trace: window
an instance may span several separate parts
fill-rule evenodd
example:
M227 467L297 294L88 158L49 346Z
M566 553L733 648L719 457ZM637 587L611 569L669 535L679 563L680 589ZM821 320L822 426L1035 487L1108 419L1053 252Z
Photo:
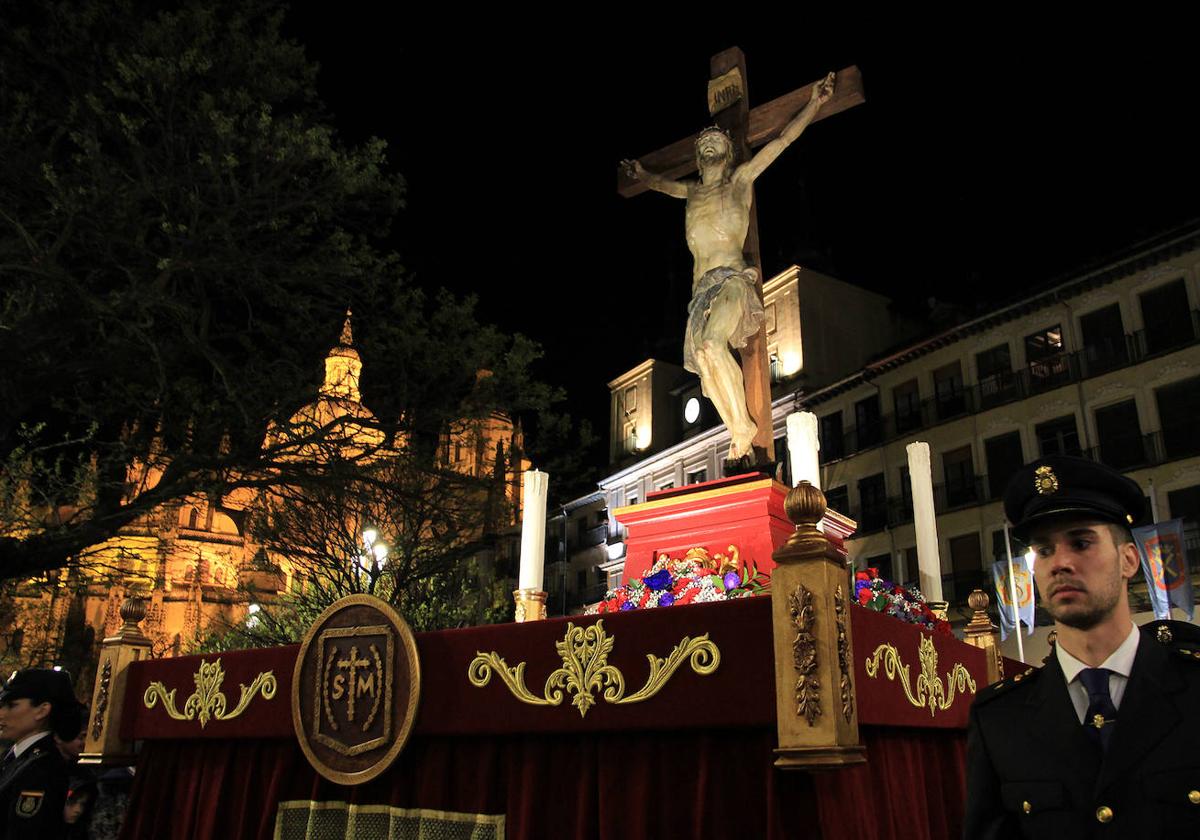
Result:
M880 402L878 393L855 403L855 412L857 439L857 448L861 449L878 444L882 439L882 427L880 413Z
M948 508L960 507L977 502L977 497L971 448L970 445L946 452L943 456L946 502Z
M577 571L576 592L581 593L587 588L587 574L586 570L581 569Z
M1030 379L1030 388L1035 391L1047 390L1069 381L1069 368L1062 335L1061 325L1054 326L1025 337L1025 350Z
M1078 456L1082 454L1074 415L1067 415L1035 426L1035 433L1038 443L1040 455L1044 456L1057 454Z
M984 452L986 460L988 494L990 499L1001 499L1009 481L1025 462L1019 432L1013 432L990 438L984 441Z
M765 311L765 315L766 333L771 334L777 330L777 312L775 303L766 304Z
M843 485L829 490L825 492L827 503L827 508L835 511L843 515L849 515L849 507L848 490L847 486Z
M1189 568L1194 569L1200 564L1200 484L1168 492L1169 516L1183 519L1185 551Z
M1190 342L1193 338L1191 314L1184 280L1181 278L1139 295L1143 317L1145 350L1148 355L1163 352Z
M626 388L624 396L624 410L627 412L635 411L637 407L637 386Z
M893 388L893 394L896 430L902 432L918 428L920 424L920 403L918 381L914 378Z
M819 423L820 458L821 463L842 458L845 454L841 411L838 411L820 418Z
M919 565L917 549L913 546L905 549L903 553L903 569L898 571L897 578L895 582L900 583L907 581L915 581L919 583Z
M1097 436L1099 447L1099 460L1115 469L1121 470L1144 464L1146 460L1136 404L1132 399L1118 404L1097 409L1095 413Z
M631 422L627 422L624 426L623 436L624 448L627 453L635 452L636 448L636 429L635 424Z
M893 564L891 555L886 553L865 558L865 568L876 568L881 578L894 581L893 572Z
M1200 452L1200 435L1196 434L1197 422L1196 418L1200 416L1200 376L1157 389L1155 394L1161 424L1163 447L1168 458L1180 458Z
M884 474L880 473L858 481L858 490L860 503L859 522L859 532L865 532L883 529L886 525L886 495Z
M914 516L913 509L913 501L911 481L909 467L907 465L899 467L900 481L899 505L892 518L894 524L898 524L913 521Z
M986 407L999 404L1017 397L1017 380L1013 374L1009 345L1005 343L976 354L976 366L979 385L981 406Z
M963 387L963 380L960 363L956 361L937 369L933 372L935 399L938 419L942 420L959 415L965 412L967 407Z
M964 604L968 596L975 588L983 588L984 580L979 533L950 538L949 543L952 570L951 585L944 594L947 601L954 604Z
M702 467L698 469L688 472L686 482L688 485L701 483L707 481L707 469Z
M1082 316L1080 320L1081 335L1087 374L1094 375L1119 367L1128 361L1127 345L1119 305L1115 303Z
M769 360L769 377L772 382L776 382L782 378L782 369L779 358L778 351L772 347L768 352Z

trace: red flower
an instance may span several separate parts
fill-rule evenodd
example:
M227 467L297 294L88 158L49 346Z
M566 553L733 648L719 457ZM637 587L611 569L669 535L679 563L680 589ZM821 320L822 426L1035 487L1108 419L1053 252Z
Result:
M866 605L874 596L873 592L869 587L865 587L858 591L858 599L861 605Z
M639 599L638 606L640 607L644 607L648 600L651 593L651 590L648 588L643 589L641 598Z
M879 573L878 568L872 567L867 567L866 572L869 576L870 579L879 579Z
M858 580L866 581L870 580L868 573L863 571L855 572L855 579Z
M697 595L699 591L698 589L693 587L685 592L676 599L675 605L679 605L691 603Z

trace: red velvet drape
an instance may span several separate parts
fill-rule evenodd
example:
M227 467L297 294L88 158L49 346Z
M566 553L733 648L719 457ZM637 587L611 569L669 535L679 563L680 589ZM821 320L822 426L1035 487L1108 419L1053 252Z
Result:
M863 727L869 763L855 769L817 773L781 772L772 767L775 731L761 728L711 732L656 732L567 735L414 738L388 773L365 785L348 789L317 777L292 739L145 742L123 838L271 838L277 802L292 799L340 800L507 816L507 838L599 838L615 840L657 840L661 838L825 838L831 840L846 838L957 838L961 830L965 738L962 732Z

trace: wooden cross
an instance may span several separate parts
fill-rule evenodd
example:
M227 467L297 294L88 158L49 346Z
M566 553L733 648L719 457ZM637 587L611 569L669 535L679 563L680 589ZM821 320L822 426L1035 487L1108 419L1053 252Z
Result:
M807 85L750 110L748 103L745 58L740 48L733 47L711 57L708 98L710 114L733 139L739 163L749 160L751 150L772 141L809 101L813 85ZM765 322L740 352L748 412L759 428L753 442L756 465L765 466L774 463L770 381ZM674 180L697 171L695 145L697 133L639 158L646 170ZM861 75L857 67L851 66L836 73L834 95L818 112L815 122L864 102ZM743 250L745 263L758 269L757 293L762 300L762 272L755 208L752 200L749 226ZM629 198L648 189L646 182L632 179L622 167L618 167L618 193Z

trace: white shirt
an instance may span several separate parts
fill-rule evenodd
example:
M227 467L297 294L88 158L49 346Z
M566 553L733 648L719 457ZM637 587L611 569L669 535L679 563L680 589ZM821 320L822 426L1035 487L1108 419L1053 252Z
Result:
M42 730L26 736L18 741L12 746L11 750L14 755L14 758L18 758L35 742L46 736L49 732Z
M1109 677L1109 692L1114 707L1119 709L1125 688L1133 665L1140 636L1140 631L1136 625L1131 624L1131 631L1122 643L1099 667L1112 671ZM1083 723L1089 703L1086 687L1078 677L1079 673L1088 666L1071 655L1060 645L1056 643L1055 648L1057 658L1067 683L1068 692L1080 722Z

